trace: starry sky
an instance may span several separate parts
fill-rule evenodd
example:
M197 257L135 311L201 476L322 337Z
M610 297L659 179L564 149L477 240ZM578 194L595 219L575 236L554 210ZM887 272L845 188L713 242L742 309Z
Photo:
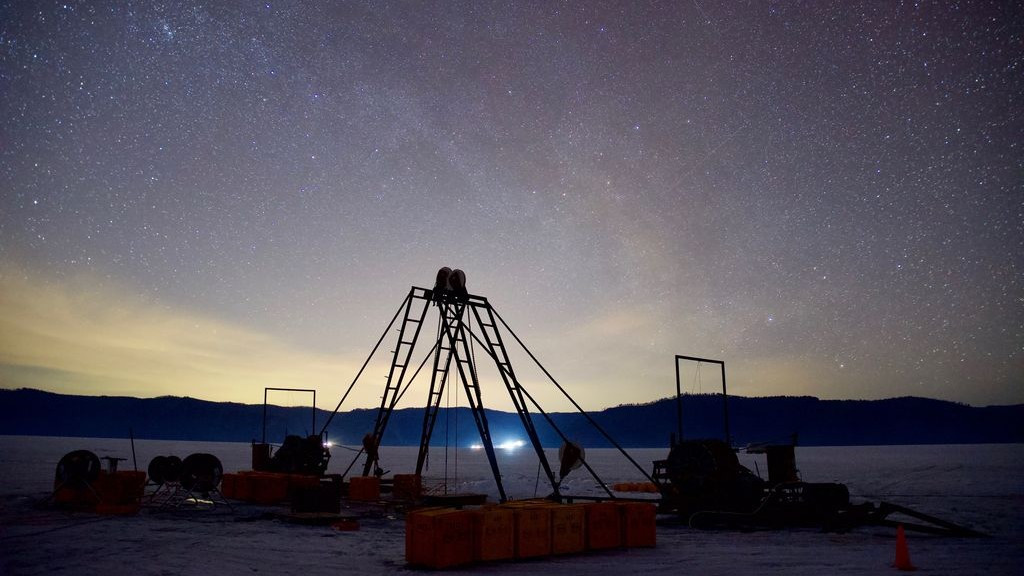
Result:
M1024 10L1018 2L762 1L598 2L185 2L0 2L0 385L79 394L176 395L259 404L264 386L316 388L320 406L333 408L412 285L429 287L439 266L463 268L470 292L486 296L566 390L586 409L651 401L673 393L675 353L726 360L730 393L751 396L795 394L841 399L927 396L978 405L1024 403ZM345 406L377 406L395 336L390 336ZM557 393L520 354L512 357L525 385L548 410L565 409ZM684 365L681 378L687 391L712 392L721 388L715 369ZM497 375L480 368L485 405L503 410L509 405ZM425 380L409 393L411 406L425 402ZM309 398L285 394L271 400L300 404Z

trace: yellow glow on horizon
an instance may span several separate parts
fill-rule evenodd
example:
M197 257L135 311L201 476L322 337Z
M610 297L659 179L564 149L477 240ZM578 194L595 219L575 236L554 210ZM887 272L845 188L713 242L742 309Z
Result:
M151 397L166 395L189 396L205 400L262 403L264 387L316 388L320 407L331 407L356 369L342 358L303 351L270 335L191 311L171 310L121 286L89 275L54 280L6 263L0 271L0 368L5 388L31 387L59 393ZM280 404L309 404L309 397L278 394L271 401Z

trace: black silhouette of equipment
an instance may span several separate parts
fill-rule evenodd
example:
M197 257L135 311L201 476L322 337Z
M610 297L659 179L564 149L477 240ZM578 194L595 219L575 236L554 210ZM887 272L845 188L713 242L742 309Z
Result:
M841 532L862 525L895 526L902 523L909 530L956 536L983 536L980 532L901 506L885 502L852 504L847 486L839 483L813 483L800 480L795 458L796 434L788 444L765 444L748 446L747 453L767 455L768 479L764 479L740 463L731 437L724 361L690 356L676 355L676 390L677 430L671 436L668 458L654 462L654 478L661 495L660 508L663 513L675 513L692 527L711 528L723 527L745 529L799 527L814 527ZM683 439L680 365L683 361L693 363L718 365L721 371L723 410L723 438ZM898 521L887 517L897 513L910 519Z
M92 452L87 450L75 450L63 456L58 463L56 470L56 481L58 485L65 485L79 487L91 486L98 476L101 469L100 459Z
M280 447L271 455L271 445L267 442L268 404L268 393L272 391L303 392L312 394L312 422L311 431L316 429L316 389L265 387L264 391L262 439L260 443L253 443L253 470L297 474L323 476L327 469L331 455L323 432L305 437L287 434Z
M86 450L76 450L66 454L59 460L55 473L54 489L49 499L54 499L60 491L71 492L82 495L74 499L79 501L84 500L89 501L93 504L98 503L101 499L93 486L101 471L100 459L93 452Z
M159 487L150 497L150 502L162 508L178 508L186 504L214 506L221 503L231 507L219 490L223 474L223 466L216 456L206 453L195 453L188 456L183 460L176 456L157 456L152 459L147 469L150 481Z
M181 477L182 465L182 460L176 456L173 455L169 456L157 456L153 458L148 466L147 471L150 480L153 484L160 485L171 483L179 483Z
M444 267L438 271L433 290L413 286L321 431L325 431L377 350L400 318L397 342L393 351L385 388L372 431L364 439L361 454L366 453L362 476L384 474L379 463L381 441L393 411L420 370L432 359L430 387L423 419L415 474L420 477L426 464L432 436L449 379L461 383L502 502L507 500L486 413L481 399L477 355L486 356L495 366L539 461L538 468L551 485L551 499L571 498L560 493L561 482L570 471L583 466L612 499L617 498L586 461L582 447L572 442L525 388L513 368L505 339L512 338L558 389L601 435L624 455L642 475L653 481L650 475L591 417L569 396L485 298L467 292L465 272ZM554 468L546 456L534 418L540 415L565 444L559 469ZM414 363L413 354L431 307L438 310L437 334L432 347L417 368Z

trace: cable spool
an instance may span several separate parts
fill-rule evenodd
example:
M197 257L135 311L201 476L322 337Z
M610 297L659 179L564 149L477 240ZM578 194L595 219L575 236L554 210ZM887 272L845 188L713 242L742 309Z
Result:
M164 470L166 459L164 456L155 456L150 462L147 468L147 473L151 482L158 485L161 485L165 483Z
M172 455L166 457L164 464L163 474L165 482L177 482L181 479L183 463L181 459L177 456Z
M466 287L466 275L464 271L460 269L454 269L449 276L448 281L449 288L457 293L465 293Z
M66 454L59 461L56 470L56 486L69 485L91 485L99 475L101 467L99 458L93 452L86 450L77 450Z
M172 456L157 456L152 459L147 468L147 472L151 481L155 484L160 485L170 482L176 482L181 478L182 465L182 461L179 457L171 455Z
M453 298L458 301L465 300L468 295L466 284L466 275L464 271L460 269L452 269L448 267L443 267L437 271L432 299L438 301L451 302Z
M182 487L190 491L200 492L205 494L217 489L223 476L223 467L218 458L210 454L204 453L195 453L186 457L182 463L181 469L180 480Z
M452 272L451 268L447 267L443 267L438 270L435 281L434 292L441 292L447 289L450 276L451 276Z

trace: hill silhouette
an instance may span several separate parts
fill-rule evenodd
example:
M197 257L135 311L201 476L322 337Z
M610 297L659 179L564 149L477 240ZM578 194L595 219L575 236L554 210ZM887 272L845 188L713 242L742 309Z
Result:
M1024 443L1024 405L978 407L927 398L907 397L879 400L822 400L812 397L728 397L732 437L734 444L786 441L797 433L800 445L877 445L981 443ZM0 389L0 434L85 437L127 437L130 429L136 438L205 441L246 441L262 439L263 406L205 401L184 397L145 398L65 395L30 389ZM676 401L670 398L644 404L618 406L588 415L619 444L625 447L664 447L676 428ZM684 437L724 437L721 394L685 395L682 404ZM304 435L318 431L330 413L318 409L314 430L312 408L269 406L265 439L278 444L286 434ZM448 442L464 446L479 441L473 418L468 408L440 409L432 444L440 445ZM356 409L335 415L327 436L336 443L358 445L365 434L372 430L377 409ZM423 416L423 408L395 410L382 441L388 445L418 445ZM580 413L551 413L547 416L571 439L589 447L609 447L609 441ZM487 416L493 440L526 439L517 414L487 410ZM543 444L554 448L563 441L542 415L534 414L534 421Z

